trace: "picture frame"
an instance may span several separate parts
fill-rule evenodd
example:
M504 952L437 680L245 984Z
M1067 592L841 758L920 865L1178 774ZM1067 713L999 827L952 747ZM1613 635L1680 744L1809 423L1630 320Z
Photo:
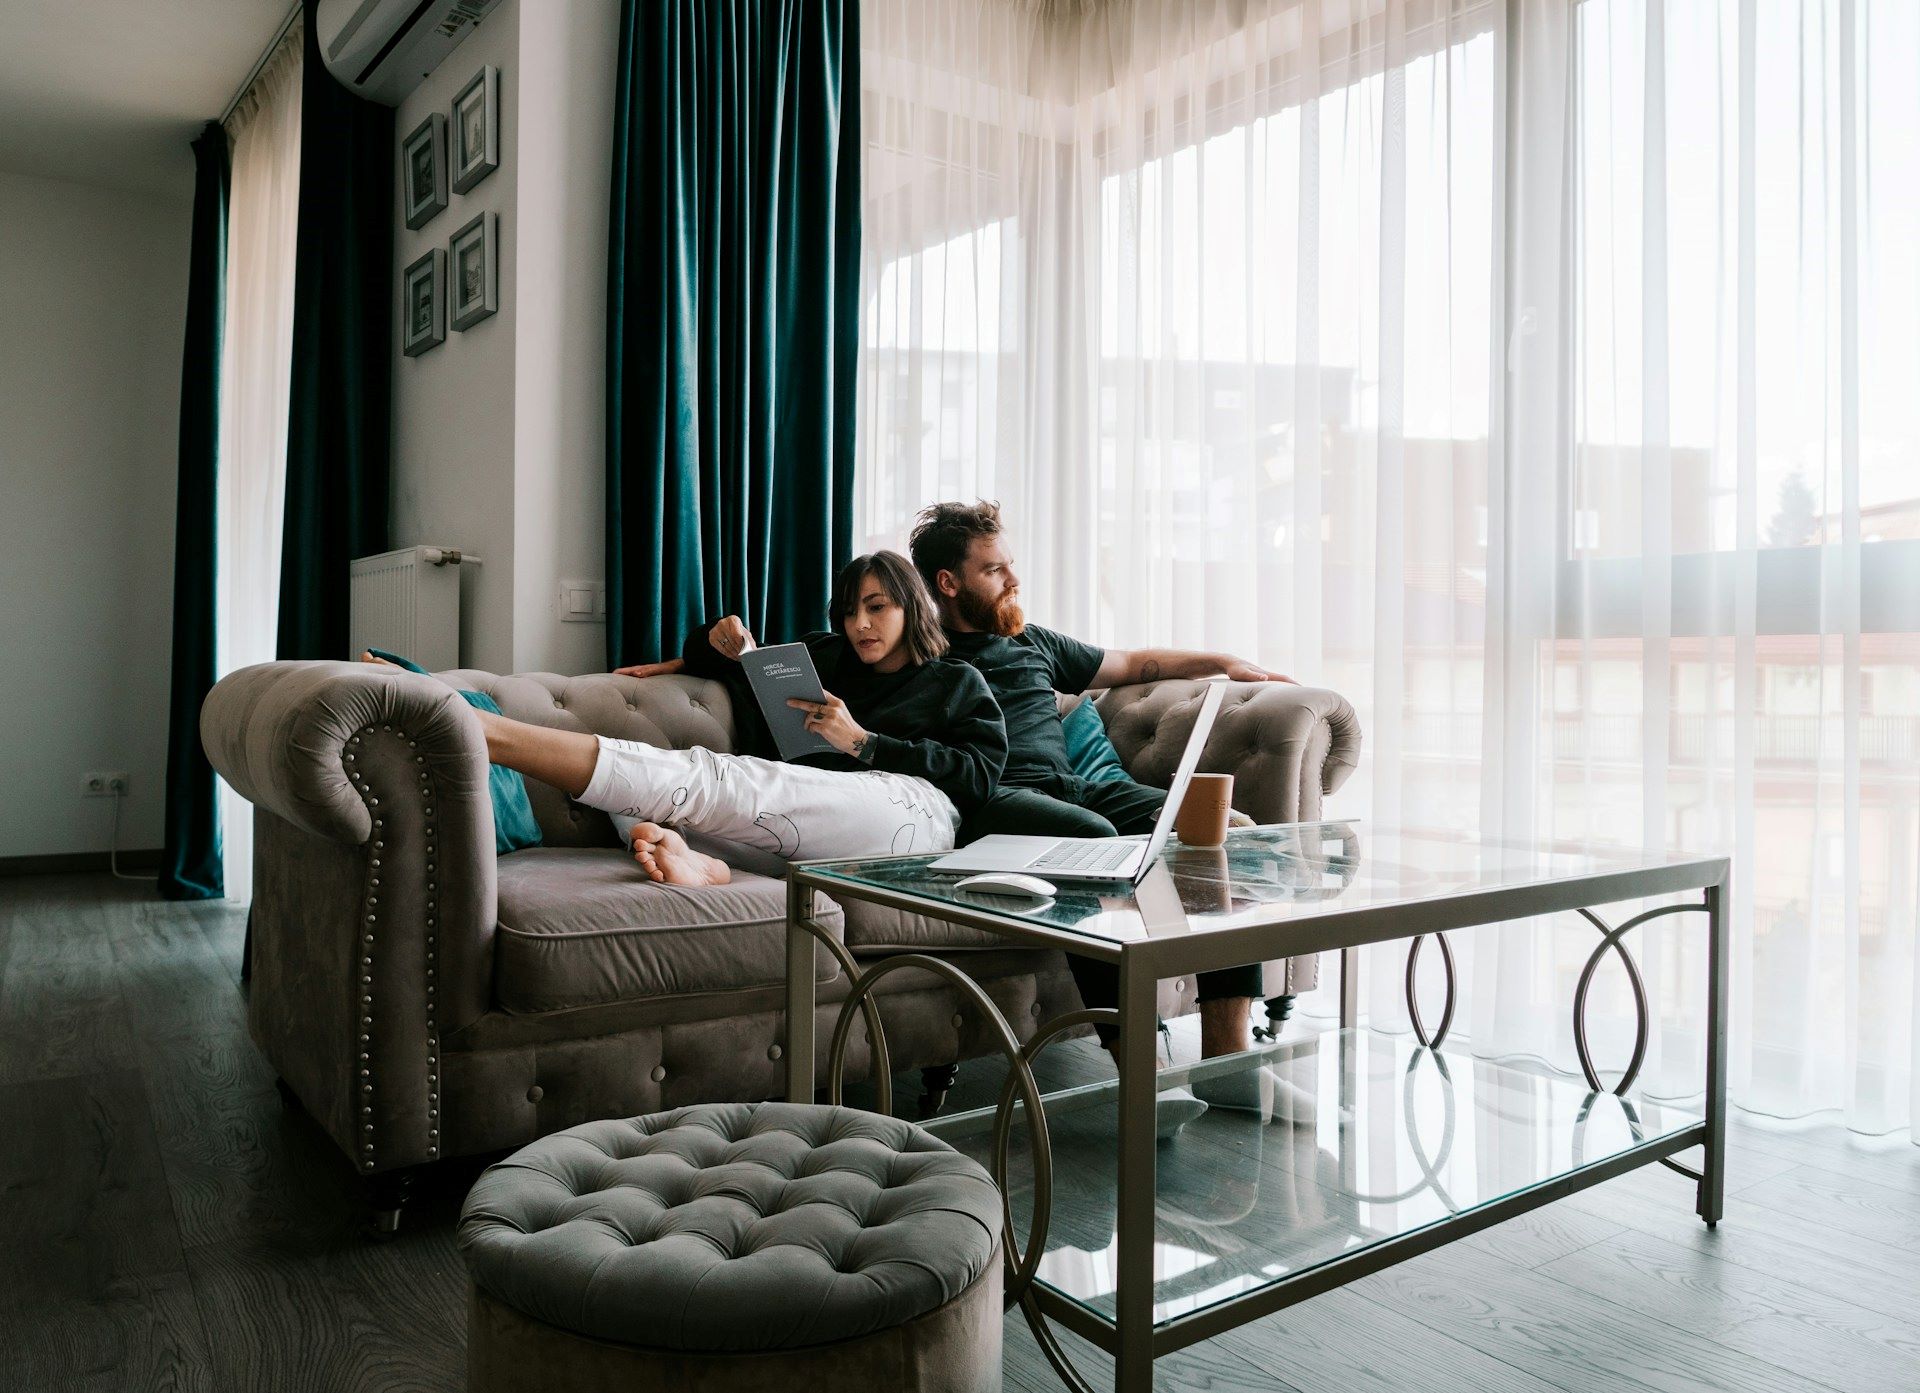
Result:
M499 70L487 64L455 96L452 103L452 189L464 194L497 169L500 161L499 116Z
M408 229L419 229L449 204L446 117L434 111L402 141L401 160L405 224Z
M406 267L402 277L402 338L404 356L416 357L443 343L446 337L446 252L443 248L434 247Z
M452 329L463 331L493 315L498 308L499 215L488 211L477 215L452 235L448 249L449 316Z

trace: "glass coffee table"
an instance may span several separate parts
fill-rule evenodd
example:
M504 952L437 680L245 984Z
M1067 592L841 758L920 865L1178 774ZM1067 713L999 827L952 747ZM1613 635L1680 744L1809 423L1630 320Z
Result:
M1692 1180L1696 1213L1711 1227L1721 1217L1724 1181L1728 860L1583 854L1343 821L1236 829L1223 849L1172 846L1141 883L1064 887L1047 903L961 890L925 856L795 864L789 876L787 1096L814 1096L816 944L834 954L851 981L829 1048L829 1088L836 1099L852 1024L865 1019L880 1110L891 1108L887 1051L873 992L888 975L911 968L936 973L983 1013L1011 1064L999 1105L937 1119L929 1128L989 1164L1006 1200L1007 1297L1025 1311L1040 1346L1069 1387L1088 1388L1048 1324L1054 1320L1112 1354L1121 1393L1151 1389L1154 1359L1641 1166L1661 1163ZM1597 931L1570 1008L1583 1081L1447 1050L1457 990L1449 931L1571 912ZM815 889L985 931L1013 946L1049 947L1115 964L1121 982L1117 1009L1073 1011L1041 1024L1023 1044L957 955L900 952L858 959L808 916ZM1341 953L1339 1030L1177 1068L1157 1068L1156 984L1204 971L1326 951ZM1708 948L1703 1101L1693 1109L1643 1099L1633 1092L1648 1045L1649 996L1624 936L1651 919L1692 912L1703 916ZM1585 1008L1593 980L1611 954L1626 973L1636 1008L1635 1044L1614 1085L1603 1084L1589 1043ZM1120 1027L1119 1080L1041 1094L1031 1064L1062 1035L1097 1022ZM1361 949L1393 940L1409 941L1405 986L1412 1039L1360 1028ZM1155 1142L1156 1095L1178 1087L1206 1096L1256 1094L1255 1112L1215 1107L1169 1140ZM1439 950L1446 988L1438 1021L1428 1022L1414 993L1415 969L1428 938ZM1612 925L1596 908L1650 897L1668 901ZM1675 1156L1700 1146L1697 1169Z

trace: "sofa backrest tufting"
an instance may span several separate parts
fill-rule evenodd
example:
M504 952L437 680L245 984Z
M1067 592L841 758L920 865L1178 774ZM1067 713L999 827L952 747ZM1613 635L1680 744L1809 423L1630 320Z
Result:
M602 673L571 677L548 673L494 674L480 670L460 669L434 674L449 685L490 695L506 716L524 722L678 749L699 746L731 752L735 738L730 699L721 684L697 678L670 676L639 679ZM546 846L617 846L611 821L601 812L571 802L551 786L530 778L527 782L529 798Z

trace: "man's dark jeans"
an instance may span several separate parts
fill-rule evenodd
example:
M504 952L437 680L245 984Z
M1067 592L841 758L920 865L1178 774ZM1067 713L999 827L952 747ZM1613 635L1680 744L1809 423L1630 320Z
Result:
M1167 796L1166 791L1127 780L1093 782L1062 774L1037 783L1002 787L961 829L961 845L990 833L1098 838L1151 832ZM1264 987L1260 964L1200 973L1196 979L1199 1001L1260 997ZM1115 965L1070 954L1067 960L1086 1007L1109 1008L1118 1002L1118 971ZM1105 1025L1097 1027L1102 1043L1110 1043L1118 1032Z

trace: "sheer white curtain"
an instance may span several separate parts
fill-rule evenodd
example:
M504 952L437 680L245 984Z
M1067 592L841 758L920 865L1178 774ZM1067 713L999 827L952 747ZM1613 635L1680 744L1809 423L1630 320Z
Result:
M218 674L274 658L282 534L300 157L302 23L296 20L228 120L231 148L225 334L222 365L219 458L216 652ZM252 807L222 782L221 797L225 883L229 899L251 898Z
M1905 1125L1913 1083L1920 681L1912 547L1920 545L1912 322L1920 129L1912 14L1891 2L1649 7L1637 0L1234 0L1230 3L867 0L862 17L866 203L858 527L870 544L900 544L914 508L936 497L998 496L1009 508L1030 612L1103 643L1227 648L1347 694L1363 715L1367 752L1336 810L1376 820L1583 845L1725 850L1736 856L1735 1094L1746 1106L1789 1114L1836 1108L1863 1131ZM1577 921L1460 935L1472 1048L1574 1065L1568 1002L1595 935ZM1699 1075L1700 925L1670 917L1634 947L1660 1003L1646 1087L1683 1093ZM1592 1014L1603 1059L1625 1059L1631 1004L1613 966L1602 973ZM1397 954L1376 964L1369 1001L1377 1024L1403 1023Z
M1497 58L1489 6L1391 6L1369 12L1287 3L1026 4L1014 0L870 1L863 10L867 292L860 417L861 515L873 540L896 539L914 508L935 497L1000 497L1015 526L1028 605L1036 615L1112 643L1177 643L1266 653L1342 687L1370 679L1375 608L1389 607L1406 559L1434 603L1387 621L1457 631L1456 585L1441 572L1462 538L1415 536L1408 552L1397 480L1413 470L1422 510L1446 506L1485 471Z
M1829 0L1712 6L1585 0L1566 29L1572 139L1561 215L1522 204L1515 223L1526 236L1566 232L1563 436L1551 638L1535 647L1538 831L1574 842L1727 849L1734 856L1734 1093L1746 1106L1783 1115L1835 1109L1856 1129L1878 1133L1908 1125L1914 1106L1916 875L1920 870L1920 364L1920 239L1920 10L1902 0ZM1696 998L1706 969L1697 935L1671 918L1644 944L1641 959L1668 990L1654 1085L1678 1086L1698 1047L1684 1003Z

